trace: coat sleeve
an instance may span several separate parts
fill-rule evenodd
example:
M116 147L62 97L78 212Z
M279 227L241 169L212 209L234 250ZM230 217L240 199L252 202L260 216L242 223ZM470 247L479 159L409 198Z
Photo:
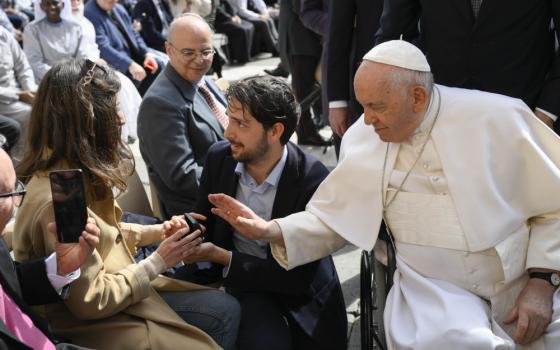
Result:
M181 194L195 195L196 191L203 168L197 164L192 146L188 138L188 125L187 120L192 120L192 105L174 106L160 98L153 95L145 98L141 106L138 119L138 133L143 146L143 150L154 169L166 186Z
M61 301L60 297L50 282L48 278L44 259L39 259L22 263L16 263L16 272L21 289L23 298L28 305L41 305Z
M301 0L300 19L307 28L324 37L328 35L329 26L327 9L323 8L323 0Z
M355 15L356 11L355 1L332 1L329 11L330 24L329 33L329 40L327 50L328 59L327 72L329 78L327 81L327 94L329 102L342 100L347 102L350 98L350 56L354 32Z
M380 28L376 35L376 44L391 40L399 39L402 35L404 40L414 42L419 36L418 24L421 12L421 7L420 0L385 0L384 3L383 12L380 21Z
M129 67L133 60L125 53L115 49L112 45L109 37L110 33L107 32L107 27L102 24L99 17L91 16L87 18L91 21L95 28L96 36L96 42L98 46L100 52L100 56L110 64L121 72L126 75Z
M71 284L69 296L65 303L68 308L77 318L85 320L90 319L101 319L114 315L131 305L149 296L150 283L141 266L133 263L115 271L107 271L100 250L96 249L81 267L81 276ZM54 221L54 213L52 207L52 202L48 202L34 214L31 226L31 236L32 248L19 247L19 252L23 249L33 249L36 255L48 255L54 251L54 238L47 230L47 224ZM102 231L98 248L102 250L105 239L113 238ZM42 252L38 251L42 248Z

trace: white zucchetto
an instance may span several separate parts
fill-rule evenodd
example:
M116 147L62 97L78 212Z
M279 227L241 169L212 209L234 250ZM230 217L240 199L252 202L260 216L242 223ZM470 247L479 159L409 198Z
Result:
M420 49L406 41L402 40L391 40L377 45L364 55L363 60L366 60L403 68L416 71L426 72L430 72L431 70L425 56Z

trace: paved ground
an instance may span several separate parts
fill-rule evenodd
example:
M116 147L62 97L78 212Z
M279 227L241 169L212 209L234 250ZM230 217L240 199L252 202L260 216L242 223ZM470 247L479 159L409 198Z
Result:
M360 250L353 246L348 246L334 254L334 260L342 286L347 309L349 338L348 349L356 350L360 348L359 302L359 268ZM275 68L278 62L278 58L261 58L243 66L226 67L223 71L223 78L229 80L237 80L246 77L263 74L263 69L271 69ZM326 166L331 170L336 164L336 159L333 147L329 147L326 151L321 147L304 146L303 149L321 159ZM149 196L147 171L138 149L137 141L132 147L136 161L137 170ZM326 137L330 136L330 130L327 128L320 132Z

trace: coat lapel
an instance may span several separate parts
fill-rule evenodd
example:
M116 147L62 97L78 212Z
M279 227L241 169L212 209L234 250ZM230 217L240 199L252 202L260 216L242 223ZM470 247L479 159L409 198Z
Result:
M279 181L277 190L271 215L271 218L277 218L286 216L292 213L299 193L299 186L297 181L300 176L300 170L298 166L300 161L299 157L292 144L288 143L286 146L288 150L288 154L286 162Z
M192 83L185 80L181 77L178 74L170 63L166 67L164 72L168 78L187 102L192 102L194 114L208 124L222 140L223 128L217 119L201 94L197 91L197 87Z

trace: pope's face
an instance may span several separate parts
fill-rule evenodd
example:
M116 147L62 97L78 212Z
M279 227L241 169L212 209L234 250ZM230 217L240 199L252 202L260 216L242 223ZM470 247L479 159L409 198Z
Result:
M386 142L401 142L407 139L420 124L424 114L415 111L415 98L412 87L407 86L404 84L395 84L393 87L389 80L392 73L394 75L395 68L382 64L370 62L366 62L361 65L356 74L355 81L355 90L357 99L364 109L364 120L367 125L373 126L380 139Z

